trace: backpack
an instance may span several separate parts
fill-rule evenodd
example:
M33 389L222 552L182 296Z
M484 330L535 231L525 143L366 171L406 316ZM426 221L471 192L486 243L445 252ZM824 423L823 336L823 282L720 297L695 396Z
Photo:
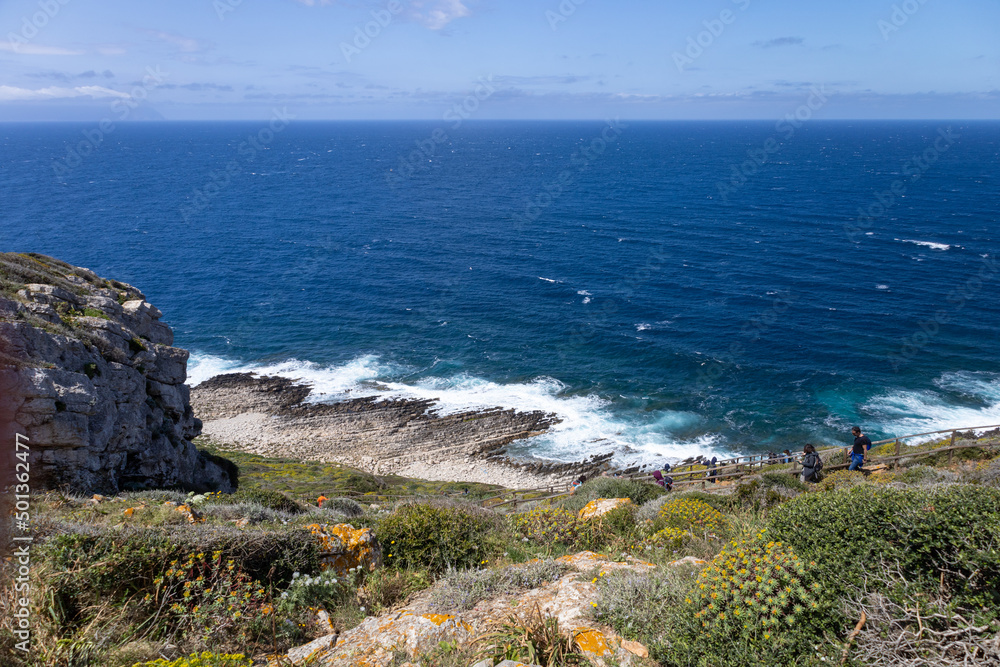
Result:
M816 473L820 472L823 468L823 461L821 457L817 452L812 455L815 457L815 464L813 468Z

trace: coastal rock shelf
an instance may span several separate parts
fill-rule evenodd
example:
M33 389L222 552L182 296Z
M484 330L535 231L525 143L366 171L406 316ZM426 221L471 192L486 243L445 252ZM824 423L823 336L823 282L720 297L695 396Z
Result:
M524 412L495 408L443 415L438 413L433 400L390 398L370 396L326 404L306 402L311 389L290 379L278 377L259 377L246 372L213 377L192 389L192 404L205 423L204 434L221 443L231 443L243 450L263 455L342 463L377 474L397 474L433 480L478 481L516 487L553 483L579 470L580 464L511 461L504 450L510 442L541 434L559 421L555 416L541 411Z
M188 351L173 347L173 331L160 320L162 314L138 289L120 282L106 280L89 271L41 255L0 254L0 408L30 440L32 488L60 488L76 493L112 493L129 488L178 486L195 490L232 490L236 471L230 463L199 452L191 441L202 429L191 408L186 378Z

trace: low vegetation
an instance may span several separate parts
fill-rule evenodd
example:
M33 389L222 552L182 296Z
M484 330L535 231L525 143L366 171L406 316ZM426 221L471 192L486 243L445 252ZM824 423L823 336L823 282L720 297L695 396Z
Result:
M667 494L654 484L611 478L595 478L570 496L542 501L502 516L473 501L494 495L493 488L377 477L332 464L292 462L226 452L240 467L240 489L235 494L189 494L168 490L133 492L98 500L52 493L32 499L38 521L33 566L34 653L26 658L12 651L15 640L7 616L0 623L0 658L29 666L249 667L329 632L351 629L367 616L398 609L425 588L427 602L444 613L471 609L481 601L534 588L569 573L597 584L593 621L647 647L652 664L679 667L992 664L1000 660L1000 459L984 448L979 459L944 457L870 475L836 470L816 484L804 485L788 473L770 472L735 483ZM494 628L473 647L442 644L418 660L423 665L465 667L486 657L555 665L588 664L570 635L542 611ZM372 572L355 569L343 577L321 567L322 549L307 525L338 523L372 527L385 564ZM619 559L632 554L657 568L574 573L555 558L583 550L597 551ZM597 498L631 498L632 502L584 522L577 512ZM0 591L7 605L15 594L9 575ZM668 565L691 555L687 565Z

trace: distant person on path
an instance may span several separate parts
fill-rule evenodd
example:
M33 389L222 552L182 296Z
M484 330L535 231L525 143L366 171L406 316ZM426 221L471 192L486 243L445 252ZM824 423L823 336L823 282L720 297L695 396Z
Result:
M718 461L717 457L713 457L707 464L708 471L705 476L708 478L711 483L715 484L716 482L715 478L717 474L716 466Z
M323 507L323 503L328 499L326 496L321 494L317 499L318 507L321 508Z
M654 481L660 486L665 488L666 486L662 472L659 470L654 470L652 474Z
M671 471L671 466L668 462L664 462L662 469L662 471L665 475Z
M821 458L812 444L806 444L803 451L803 459L802 461L803 469L800 475L800 480L804 483L812 481L816 481L816 475L822 469L823 463Z
M860 427L856 426L852 428L852 432L855 437L851 455L851 463L848 470L852 471L861 470L863 465L867 460L867 454L872 445L871 441L867 436L862 433Z

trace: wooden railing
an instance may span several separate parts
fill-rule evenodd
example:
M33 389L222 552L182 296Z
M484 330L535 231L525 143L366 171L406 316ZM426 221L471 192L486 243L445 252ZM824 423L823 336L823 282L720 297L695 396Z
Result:
M872 443L872 448L889 443L895 443L893 455L868 459L868 465L896 463L906 458L936 455L947 452L950 465L953 460L954 452L963 449L1000 446L1000 441L985 444L975 441L965 444L955 444L959 433L983 431L1000 428L1000 424L949 429L906 435L876 441ZM802 454L780 455L775 460L766 455L755 454L720 461L714 469L671 472L675 486L704 485L713 481L732 480L754 474L775 464L791 464L791 468L779 469L774 471L799 475ZM496 508L563 497L571 493L571 485L565 484L521 490L512 490L480 502L485 506ZM904 441L916 438L951 433L951 442L948 446L902 453L901 446ZM824 460L824 471L841 469L850 466L848 452L851 446L825 448L817 451ZM639 473L626 476L626 478L639 481L652 481L652 474ZM840 463L833 462L838 456L842 459Z

